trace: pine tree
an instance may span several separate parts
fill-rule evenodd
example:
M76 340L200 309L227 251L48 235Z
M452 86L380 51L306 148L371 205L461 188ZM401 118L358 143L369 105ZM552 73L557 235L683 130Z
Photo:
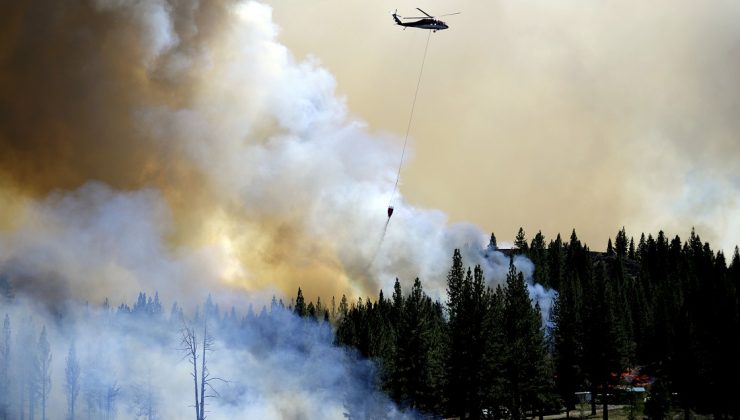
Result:
M616 309L617 305L623 305L616 299L618 295L607 281L608 277L606 267L601 263L597 263L592 280L589 285L590 293L584 298L584 312L582 316L584 323L584 353L586 357L584 361L586 375L591 385L592 396L596 396L596 392L599 388L603 395L602 402L604 406L603 415L604 420L608 420L607 400L606 396L610 385L614 385L612 373L618 376L627 366L629 344L623 321L619 318L619 314ZM592 398L592 415L595 414L595 398Z
M482 387L483 379L481 374L485 370L483 366L486 337L489 333L484 328L488 325L485 323L488 307L488 296L482 269L480 265L476 265L473 271L473 275L468 302L468 320L470 328L469 334L471 350L469 356L469 370L472 374L469 384L469 411L473 418L477 418L482 409Z
M628 246L626 232L624 227L617 233L615 241L615 251L618 257L623 259L627 256Z
M456 249L453 254L453 262L452 267L447 277L447 289L448 301L446 306L448 313L448 333L450 344L448 351L447 368L447 375L449 410L451 414L464 414L465 398L461 389L465 379L463 371L464 367L464 359L467 352L464 334L460 330L465 326L464 313L464 292L463 288L464 274L462 260L459 250Z
M306 310L306 305L301 288L299 286L298 290L297 295L295 302L294 313L300 317L305 317L307 313Z
M514 244L517 249L522 253L527 254L528 250L528 246L524 231L522 227L520 227L516 236Z
M490 251L493 251L498 249L496 237L494 233L492 231L489 242L487 249Z
M641 233L641 235L637 248L636 256L638 260L642 260L645 255L646 255L647 251L647 243L646 238L644 233Z
M402 404L426 412L432 412L434 399L433 386L439 380L439 375L432 370L433 347L438 344L433 341L433 316L431 302L424 293L420 282L417 277L408 298L404 301L396 338L396 382L399 386L398 397Z
M380 290L377 304L371 305L371 311L368 315L370 342L370 347L369 349L370 357L379 361L380 374L382 383L382 388L391 394L397 402L399 401L398 396L399 392L396 381L396 367L394 361L396 348L395 347L396 339L397 335L396 331L397 325L391 320L393 319L392 312L393 312L392 303L384 297L384 291Z
M347 296L343 294L338 308L338 316L340 320L347 316L349 309L348 301L346 297Z
M558 290L564 275L565 269L565 258L562 240L560 234L558 234L555 240L548 243L547 256L549 287Z
M535 269L533 276L535 282L540 284L546 287L550 287L548 268L548 264L547 251L544 237L539 230L532 240L530 245L529 256L533 263L534 263Z
M480 266L476 266L474 271L469 269L464 273L462 266L462 260L458 249L454 251L453 258L453 265L448 275L448 308L449 320L447 326L449 344L447 356L447 367L448 409L451 414L476 418L481 414L483 357L486 332L484 330L487 306L485 280Z
M317 297L316 306L315 304L316 317L322 317L325 310L325 309L322 303L321 302L321 298L319 297Z
M582 298L579 284L572 281L572 276L562 283L551 313L553 328L551 337L558 391L565 404L566 412L575 409L576 400L575 394L582 382L582 328L579 304Z
M548 370L547 354L543 330L541 326L541 315L538 307L533 308L525 284L523 274L517 271L511 261L506 283L506 288L504 292L504 332L507 344L507 352L505 373L508 405L512 418L517 419L524 417L525 410L541 410L547 386Z
M151 315L155 316L156 317L160 317L164 313L164 309L162 304L161 303L159 298L158 291L155 291L155 295L152 304L151 311Z
M443 413L446 406L446 375L445 368L448 340L446 334L446 321L444 313L444 308L441 302L437 301L432 302L431 298L426 296L426 306L431 308L428 312L430 313L431 323L429 334L429 352L427 361L429 376L429 384L428 389L430 393L426 398L425 407L432 413Z
M391 309L390 314L391 320L394 325L398 325L400 321L402 314L403 309L404 299L401 286L398 278L396 278L394 285L394 291L392 296Z
M314 302L309 302L305 310L305 316L312 320L316 320L317 318L317 312L316 308L313 303Z
M486 296L487 305L484 322L483 365L481 383L481 390L482 405L497 418L505 416L500 411L500 407L504 407L507 403L503 397L506 389L505 371L506 359L506 348L507 344L504 327L504 314L503 291L499 285L495 291L488 290Z

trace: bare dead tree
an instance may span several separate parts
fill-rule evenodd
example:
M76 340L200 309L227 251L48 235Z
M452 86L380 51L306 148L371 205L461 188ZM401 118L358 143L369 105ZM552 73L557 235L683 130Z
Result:
M80 391L80 366L77 357L74 343L72 343L66 360L65 375L65 387L67 392L68 404L68 418L71 420L75 420L75 409L76 401Z
M110 420L115 418L116 406L117 399L120 392L120 388L115 380L106 386L105 395L104 394L105 400L104 408L105 412L105 420Z
M17 378L18 391L16 403L17 409L16 417L22 420L28 419L33 420L35 414L34 410L36 405L38 372L38 362L36 354L36 345L33 319L29 315L22 323L17 333L15 342L16 348L15 352L16 356L13 365L15 372L12 377Z
M192 371L191 375L194 382L194 387L196 420L201 420L200 413L198 374L198 341L196 335L195 328L186 324L183 319L183 326L181 332L181 349L184 353L184 356L192 366Z
M207 321L208 317L207 311L204 315L203 324L203 336L201 364L202 364L201 369L200 408L200 415L199 420L205 420L205 403L204 398L206 385L209 375L206 362L206 351L210 350L213 341L208 332L208 325Z
M199 338L196 331L196 326L188 325L183 319L183 327L181 330L181 349L184 353L184 356L192 366L192 370L191 375L194 382L194 392L195 400L196 420L205 420L205 402L206 398L212 398L218 396L218 393L212 384L217 381L227 382L221 378L211 376L207 363L207 354L213 351L214 342L214 338L209 330L209 319L214 311L214 307L209 296L204 309L202 319L197 319L202 325L202 334ZM197 368L200 363L200 372Z
M146 384L137 385L134 389L134 402L136 410L135 415L135 419L152 420L159 420L159 415L157 409L157 397L151 383L151 374L148 372Z
M9 380L10 378L9 372L10 368L11 346L11 326L9 316L6 314L4 319L2 337L2 342L0 345L0 416L3 420L7 420L10 415L10 397L9 397L11 389Z
M52 356L50 344L47 338L46 329L44 325L38 343L38 371L40 384L38 390L41 400L42 420L47 420L47 404L51 388L51 368Z

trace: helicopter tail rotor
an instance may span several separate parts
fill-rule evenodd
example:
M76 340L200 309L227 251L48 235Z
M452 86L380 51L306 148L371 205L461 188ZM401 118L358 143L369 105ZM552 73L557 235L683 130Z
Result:
M398 16L397 12L397 8L392 14L394 20L398 25L402 25L402 23Z

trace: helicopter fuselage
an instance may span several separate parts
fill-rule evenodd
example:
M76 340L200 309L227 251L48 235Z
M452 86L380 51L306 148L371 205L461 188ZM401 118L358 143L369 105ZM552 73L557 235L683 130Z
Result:
M397 21L396 23L401 26L408 27L412 27L416 28L434 30L434 31L448 29L448 25L444 22L436 19L427 18L425 19L421 19L417 21L409 22L403 22Z

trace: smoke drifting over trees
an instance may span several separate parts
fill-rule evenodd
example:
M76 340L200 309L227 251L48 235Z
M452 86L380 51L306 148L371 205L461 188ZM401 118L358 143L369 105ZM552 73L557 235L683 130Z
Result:
M378 361L382 388L402 407L411 407L425 414L467 418L526 418L576 409L577 393L590 392L592 417L600 403L604 420L609 417L608 405L625 404L630 416L639 416L637 400L650 393L643 413L654 419L675 417L680 411L683 419L693 418L693 413L712 414L715 418L732 417L738 413L733 394L739 385L737 352L740 348L740 340L735 332L739 323L740 251L736 248L729 265L722 251L715 252L693 232L685 243L677 236L669 241L664 234L642 236L637 245L629 248L625 228L617 232L616 247L609 253L594 253L573 234L564 244L559 236L545 247L544 237L538 233L529 243L520 230L518 251L542 262L537 266L543 285L559 284L556 302L547 322L543 323L536 303L528 295L522 275L511 265L505 286L486 287L480 267L466 268L458 250L454 252L447 282L448 298L444 305L425 294L418 278L410 292L404 295L397 281L390 300L381 292L376 301L361 299L340 311L336 335L338 341L358 349L363 355Z
M79 418L119 419L133 412L138 419L193 418L193 364L181 353L181 326L191 324L196 353L199 410L197 418L222 419L247 418L342 418L345 413L356 416L403 417L391 401L375 388L375 366L334 345L330 324L307 322L281 306L257 316L236 315L236 311L221 311L216 303L207 302L191 317L183 318L178 310L173 318L156 309L153 299L144 296L145 306L122 304L118 307L75 304L68 306L61 315L51 314L24 299L4 300L1 309L8 314L8 327L12 334L4 335L0 344L5 351L0 355L4 390L0 418L20 418L47 413L46 418ZM202 364L203 327L207 315L209 329L206 336L207 360ZM40 375L45 351L53 362L47 365L47 376ZM24 337L35 337L27 343Z
M309 295L364 294L391 287L393 279L421 276L442 296L448 250L468 244L476 246L486 238L474 225L449 225L443 212L411 207L401 199L382 246L377 247L399 156L400 139L370 133L362 122L349 115L332 78L314 59L296 63L289 51L275 40L279 29L272 23L270 7L257 2L156 1L152 2L77 1L51 4L29 0L6 5L0 20L2 70L0 84L0 264L25 290L53 303L69 297L98 301L105 297L121 300L141 290L159 290L189 306L187 295L200 295L206 283L220 302L233 292L292 293L300 284ZM465 258L478 260L490 281L503 282L509 261L489 261L464 247Z
M449 251L462 245L465 258L482 266L491 284L504 281L509 259L479 251L486 237L474 225L449 225L443 212L415 208L400 200L384 243L377 247L398 160L399 139L369 133L363 122L349 116L332 77L314 59L298 63L278 41L269 6L254 1L178 1L122 2L101 0L52 3L29 0L5 5L0 20L0 289L7 298L1 309L9 314L2 357L14 379L2 381L4 413L65 413L71 417L118 418L125 409L145 419L190 417L193 408L179 402L193 394L192 382L171 374L183 366L177 349L182 318L197 323L203 297L210 292L218 304L242 309L245 302L266 303L270 296L292 294L300 284L308 296L359 296L391 285L394 278L424 277L429 293L443 296ZM277 309L254 317L243 326L237 315L219 318L208 357L208 371L225 380L209 418L298 418L307 413L320 418L337 418L346 413L399 414L388 398L374 391L374 365L333 346L333 337L328 327L308 326ZM157 296L140 295L135 305L110 308L142 292L158 292L179 304L166 312ZM205 416L210 406L201 379L198 389L198 417ZM31 374L41 358L52 361L48 375ZM531 279L532 264L525 258L517 258L515 265ZM39 339L46 330L50 357ZM304 310L309 313L322 311L312 301Z

